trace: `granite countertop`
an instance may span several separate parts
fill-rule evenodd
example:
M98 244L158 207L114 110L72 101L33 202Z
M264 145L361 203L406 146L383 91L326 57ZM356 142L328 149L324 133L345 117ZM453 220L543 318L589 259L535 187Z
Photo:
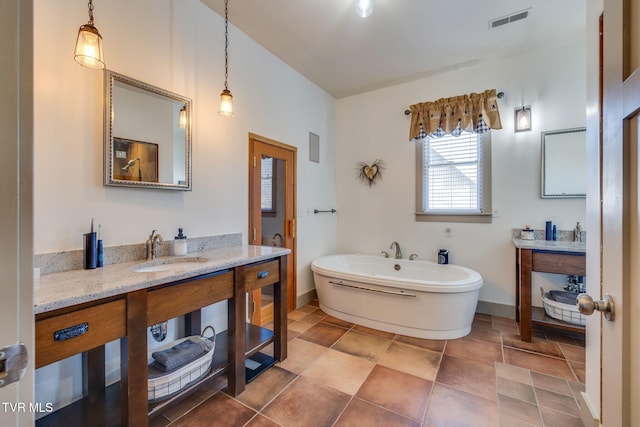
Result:
M34 281L34 315L62 308L168 283L234 267L264 260L290 253L290 249L278 247L245 245L239 245L188 253L186 257L161 257L154 261L139 260L113 264L92 270L74 270L43 275ZM161 264L169 262L178 262L181 258L185 260L195 257L204 258L198 262L183 263L175 269L151 272L137 272L133 270L140 264Z
M526 240L514 238L513 242L516 247L522 249L527 249L542 250L562 252L586 253L586 243L584 242L568 241Z

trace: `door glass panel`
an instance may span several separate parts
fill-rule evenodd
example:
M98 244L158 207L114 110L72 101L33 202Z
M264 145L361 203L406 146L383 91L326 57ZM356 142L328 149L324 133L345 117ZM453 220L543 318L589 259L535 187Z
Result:
M270 246L285 247L285 227L286 221L285 212L285 160L263 156L260 165L261 177L260 181L261 207L261 245ZM274 285L269 285L260 289L259 298L254 296L255 301L260 302L254 305L253 309L260 312L251 316L254 322L260 326L269 327L273 321L273 305Z
M285 179L284 175L285 167L285 160L268 157L263 157L261 161L261 206L262 210L261 219L261 224L262 234L261 238L262 245L284 247L285 243Z

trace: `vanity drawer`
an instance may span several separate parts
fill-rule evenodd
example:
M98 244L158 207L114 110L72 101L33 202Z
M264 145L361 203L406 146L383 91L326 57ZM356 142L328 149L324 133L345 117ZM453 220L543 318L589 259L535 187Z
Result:
M36 341L36 369L79 353L87 351L126 335L126 304L124 298L114 301L35 321Z
M244 270L246 291L251 291L278 282L280 279L280 263L278 259L264 263L242 267Z
M546 272L560 274L582 276L586 276L586 256L583 254L559 253L540 252L534 250L532 254L532 271Z
M192 312L201 308L226 299L232 298L234 289L234 278L232 270L221 273L217 273L181 283L177 283L172 285L148 292L147 315L147 325L153 325L184 314Z

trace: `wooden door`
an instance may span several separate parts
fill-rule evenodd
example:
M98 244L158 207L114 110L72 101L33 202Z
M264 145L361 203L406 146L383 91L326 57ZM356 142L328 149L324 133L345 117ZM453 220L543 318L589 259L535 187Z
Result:
M296 260L296 207L295 200L296 178L296 148L253 134L249 134L249 244L286 247L292 251L288 258L287 272L288 312L296 308L295 264ZM273 306L270 300L270 286L251 293L249 311L251 323L261 326L270 322L273 317Z
M607 426L640 426L640 334L640 214L638 205L640 193L638 166L639 152L640 70L640 11L636 0L604 0L602 75L602 106L601 209L600 260L592 258L592 262L601 262L600 295L591 295L600 299L609 293L615 304L615 317L613 321L601 320L601 372L600 423ZM598 338L598 331L587 326L587 344ZM587 394L595 387L587 381ZM587 371L594 372L589 364L592 359L587 359ZM598 200L590 200L590 208ZM590 293L599 291L591 287Z
M0 271L2 275L0 281L0 348L23 343L27 347L28 359L26 375L21 381L4 384L10 378L0 371L0 426L32 425L34 417L34 408L29 405L34 403L34 371L33 258L33 24L33 2L29 0L10 0L3 3L0 15L0 80L0 128L4 132L0 146L0 246ZM9 363L0 362L0 367L4 369ZM12 357L10 364L16 362Z

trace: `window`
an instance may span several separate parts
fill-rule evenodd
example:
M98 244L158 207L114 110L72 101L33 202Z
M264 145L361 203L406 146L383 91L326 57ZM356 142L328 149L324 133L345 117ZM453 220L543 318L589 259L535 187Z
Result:
M273 158L269 157L263 157L261 161L261 209L263 214L275 214L275 207L274 198L275 194L274 187L275 189L274 176L274 165Z
M459 136L427 137L419 141L417 170L418 182L416 220L429 221L491 222L491 167L490 132L482 134L464 132Z

